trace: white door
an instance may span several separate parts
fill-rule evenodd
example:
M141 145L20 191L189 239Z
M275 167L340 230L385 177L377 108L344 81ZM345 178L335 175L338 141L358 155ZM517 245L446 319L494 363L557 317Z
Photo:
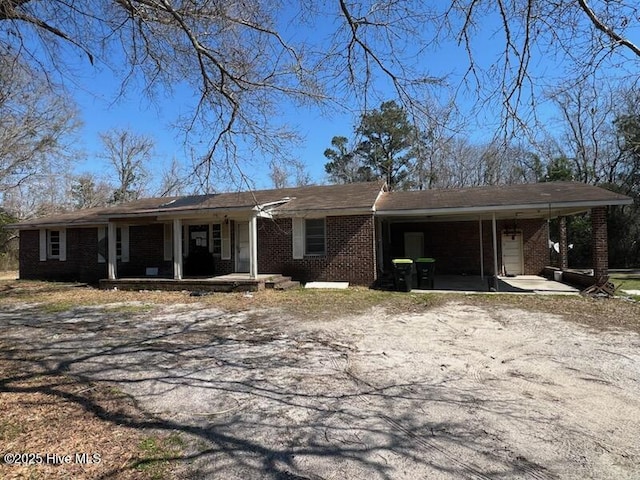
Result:
M405 232L404 237L404 246L405 258L409 258L414 260L424 256L424 232Z
M523 264L523 248L522 235L521 231L516 233L503 233L502 238L502 263L507 275L521 275L524 273Z
M236 272L249 272L250 264L249 230L249 226L248 222L236 222Z

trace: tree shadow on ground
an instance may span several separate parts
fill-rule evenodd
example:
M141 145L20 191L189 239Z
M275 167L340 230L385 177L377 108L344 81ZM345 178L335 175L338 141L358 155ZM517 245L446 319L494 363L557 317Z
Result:
M0 393L40 392L73 402L102 420L142 430L181 432L189 440L184 452L169 460L185 465L188 477L237 479L426 478L432 476L493 479L518 477L555 478L547 469L512 451L499 433L486 431L480 422L473 422L473 412L484 411L511 417L515 421L532 421L514 398L505 398L488 402L476 390L455 388L435 378L384 383L372 373L358 372L351 362L354 352L346 341L318 331L286 333L274 319L244 313L224 314L209 310L171 310L132 315L86 307L52 315L27 307L0 314L4 335L2 357L21 366L0 380ZM136 412L107 409L92 395L67 391L53 380L64 374L87 384L116 385L131 396ZM142 460L134 461L133 465L105 467L99 478L112 478L124 469L136 468ZM39 377L38 385L24 386L24 382Z

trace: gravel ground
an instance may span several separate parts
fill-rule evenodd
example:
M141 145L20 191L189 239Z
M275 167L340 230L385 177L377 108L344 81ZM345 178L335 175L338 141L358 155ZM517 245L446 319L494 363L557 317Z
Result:
M116 386L131 395L148 415L147 421L120 416L113 421L130 426L180 432L187 441L186 454L179 460L189 478L262 479L378 479L531 478L535 479L640 478L640 335L627 331L598 332L553 315L495 306L472 306L458 300L420 313L391 314L378 308L361 315L324 320L297 318L275 310L228 313L200 305L165 306L138 313L134 305L111 305L48 314L32 306L1 307L0 315L5 357L30 358L37 368Z

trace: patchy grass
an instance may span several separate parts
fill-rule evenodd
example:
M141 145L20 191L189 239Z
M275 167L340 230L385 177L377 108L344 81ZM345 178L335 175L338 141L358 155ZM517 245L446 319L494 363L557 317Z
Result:
M347 315L354 315L362 313L374 307L386 308L391 311L404 312L434 307L442 303L445 299L444 295L428 294L411 294L396 292L374 290L362 287L353 287L346 289L327 290L319 289L301 289L285 291L267 290L255 293L251 303L244 299L243 306L252 303L259 308L280 308L290 314L303 316L307 318L321 318L325 319Z
M635 331L640 333L640 303L617 298L613 299L584 297L580 296L552 295L468 295L463 297L466 303L483 306L518 308L527 310L560 315L569 320L600 330L623 329Z
M181 478L181 465L171 460L181 457L183 444L175 433L152 433L145 429L137 428L136 423L145 421L144 415L137 409L131 399L116 389L105 386L80 382L66 376L23 371L24 365L15 360L0 360L0 369L3 373L0 385L0 409L3 413L0 422L0 443L3 453L21 453L32 454L31 459L40 464L22 465L10 465L0 462L0 477L4 479L59 479L78 478L89 479L108 478L124 480L135 479ZM70 455L70 463L64 464L50 460L53 455ZM87 454L88 463L75 455Z
M624 290L640 290L640 272L632 272L630 273L615 273L610 276L610 280L613 282L617 289Z
M0 280L0 305L8 305L20 303L35 303L46 312L57 313L79 307L115 304L120 304L121 313L141 313L152 310L153 305L197 303L220 308L229 311L245 311L251 309L284 308L288 313L316 317L341 314L357 314L375 306L381 306L396 311L408 311L437 305L443 301L443 295L427 294L409 294L397 292L379 291L361 287L354 287L344 290L331 290L299 289L286 291L266 290L248 293L212 293L208 295L193 297L188 292L172 291L128 291L102 290L85 285L54 282Z
M0 280L0 306L24 303L34 303L46 311L56 313L83 306L102 306L118 313L135 315L153 310L154 306L168 304L200 304L232 312L252 310L281 309L288 314L305 318L318 318L327 319L362 313L374 307L384 308L391 312L416 312L442 305L450 301L464 301L472 304L515 307L562 315L573 321L599 328L625 328L640 332L640 303L614 299L598 299L576 296L532 295L507 295L423 294L373 290L362 287L353 287L343 290L296 289L287 291L267 290L249 293L214 293L203 296L193 297L187 292L101 290L81 284L68 284L52 282ZM614 281L623 281L625 286L640 284L637 274L615 274Z
M165 479L171 471L173 460L181 455L185 447L185 443L179 435L175 434L163 437L151 436L142 439L138 446L138 450L143 452L143 458L135 462L135 469L147 473L151 479Z
M175 433L157 433L144 427L145 417L126 394L114 386L81 382L63 375L50 375L43 371L25 371L26 359L0 359L0 443L3 453L14 452L63 455L81 453L100 454L100 463L86 464L13 466L0 463L0 477L9 479L26 478L38 479L89 478L139 479L180 478L183 467L179 460L185 449L183 439ZM195 298L184 292L149 292L103 291L83 285L9 280L0 280L0 306L33 303L45 311L55 313L79 307L98 306L120 314L131 315L146 313L159 305L196 303L231 311L281 309L288 314L305 318L339 319L345 315L359 314L374 308L383 308L391 312L420 312L454 301L495 309L514 308L560 315L572 321L600 330L616 328L640 332L640 303L614 299L596 299L577 296L426 294L377 291L364 288L352 288L345 290L300 290L282 291L266 290L249 294L213 294ZM0 340L0 351L9 356L13 348Z

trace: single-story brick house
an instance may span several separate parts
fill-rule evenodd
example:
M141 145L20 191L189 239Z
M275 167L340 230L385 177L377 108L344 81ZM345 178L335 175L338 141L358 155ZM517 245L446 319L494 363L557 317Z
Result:
M315 186L167 198L150 198L110 207L88 209L25 221L14 225L20 234L20 278L96 282L101 279L144 278L151 276L179 281L195 277L202 278L242 272L255 279L259 272L284 274L300 281L344 281L359 285L372 285L390 268L392 257L436 257L439 272L455 274L540 274L550 260L548 241L548 219L590 211L593 224L593 266L596 277L607 272L606 206L630 204L630 198L604 189L575 182L556 182L495 187L389 192L381 182L351 184Z

